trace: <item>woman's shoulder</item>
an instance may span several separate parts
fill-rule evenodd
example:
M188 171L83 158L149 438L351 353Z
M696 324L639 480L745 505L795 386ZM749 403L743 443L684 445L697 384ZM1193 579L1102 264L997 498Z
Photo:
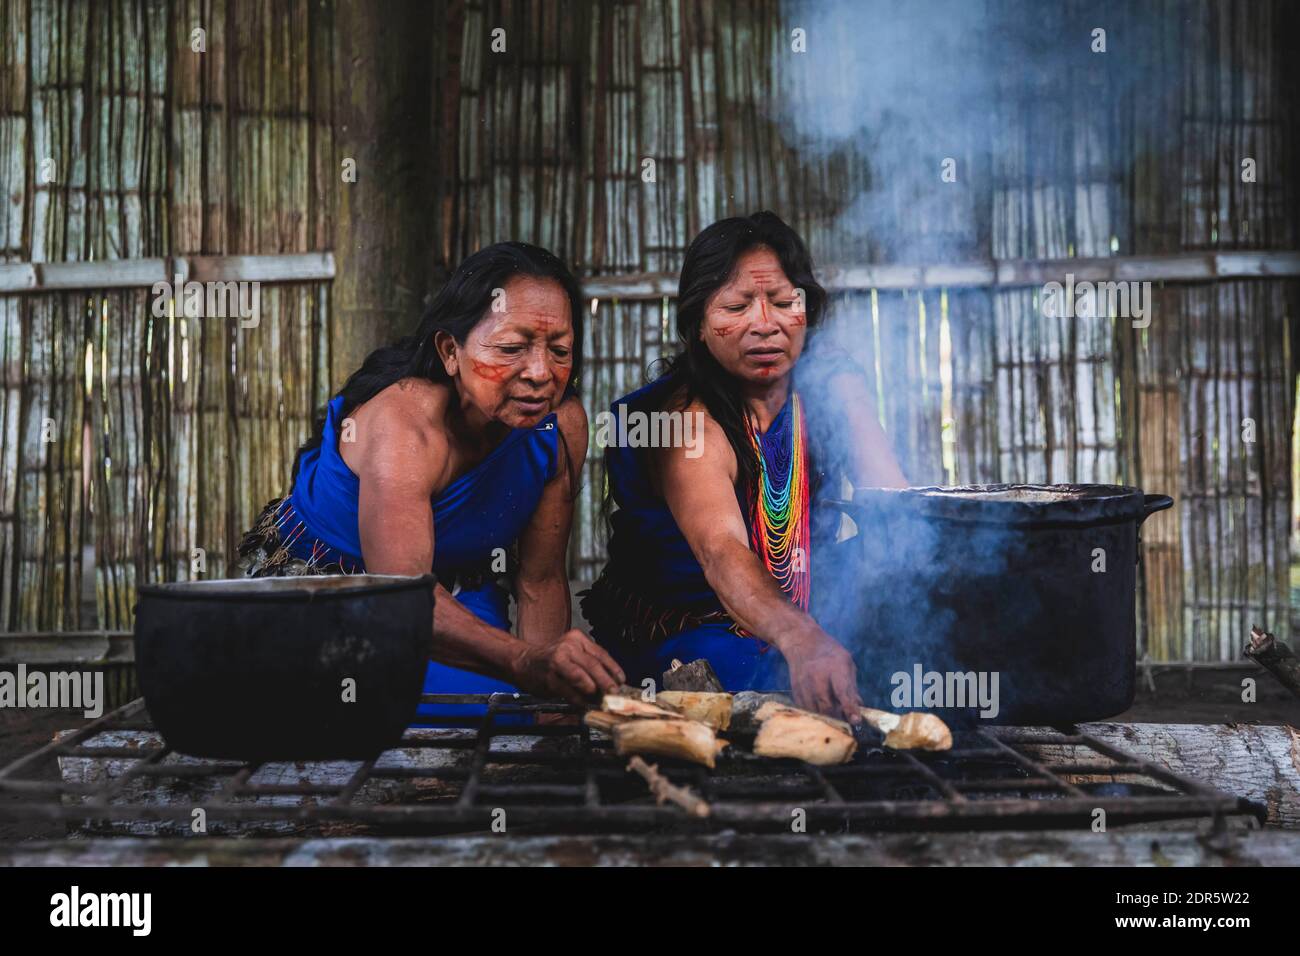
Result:
M348 417L354 420L354 443L351 449L341 449L349 467L360 466L371 472L387 473L394 470L431 471L435 476L444 469L449 451L445 423L449 396L447 386L421 379L407 378L395 382L352 410Z
M555 413L559 427L567 433L571 431L580 431L585 433L588 425L588 416L584 405L578 395L574 393L570 393L562 400Z
M447 410L452 402L448 385L419 378L403 378L386 387L353 410L350 415L360 427L382 434L402 433L426 441L434 439L445 431Z

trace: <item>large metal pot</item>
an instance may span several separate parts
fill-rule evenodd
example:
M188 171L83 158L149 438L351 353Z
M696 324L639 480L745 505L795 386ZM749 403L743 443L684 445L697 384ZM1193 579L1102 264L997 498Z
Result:
M1135 691L1135 599L1140 525L1148 516L1173 504L1169 496L1145 494L1137 488L1100 485L990 485L952 488L860 489L842 507L858 527L857 536L839 546L841 557L819 574L814 552L814 600L822 581L822 607L856 655L863 692L869 700L937 711L956 722L1055 723L1102 719L1129 708ZM971 673L998 693L995 707L954 706L953 692L969 694ZM944 677L945 695L940 706L923 698L925 687L935 688L934 674Z
M420 699L431 640L434 576L341 575L227 580L141 586L135 621L136 665L145 702L154 724L172 749L196 756L248 760L365 759L396 743L415 714Z

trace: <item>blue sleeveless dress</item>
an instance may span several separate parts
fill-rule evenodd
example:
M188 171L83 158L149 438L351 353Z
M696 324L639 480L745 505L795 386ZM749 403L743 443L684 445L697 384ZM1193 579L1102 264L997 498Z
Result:
M607 481L617 510L612 514L608 564L603 575L656 608L688 607L697 614L726 614L664 500L655 492L649 477L644 449L611 445L606 450ZM642 679L651 678L659 685L674 658L687 662L706 657L727 691L789 689L788 670L778 649L756 638L738 634L729 619L690 626L655 640L624 640L614 634L620 622L618 612L595 613L596 602L583 601L594 638L605 647L624 669L629 683L639 686ZM792 406L788 400L760 439L765 457L773 461L779 448L788 450L792 441ZM617 422L620 405L626 405L629 412L661 409L667 381L663 377L614 402L610 410ZM748 515L748 506L739 490L736 497L742 513ZM815 558L810 554L810 567L815 567Z
M510 549L529 522L539 503L546 484L558 470L558 423L553 412L533 428L513 429L480 463L450 484L432 502L435 540L434 573L445 579L459 569L489 566L496 549ZM302 456L287 503L305 527L306 533L285 542L291 552L300 557L320 557L322 544L334 553L329 556L350 570L364 571L358 528L359 481L338 452L337 426L344 399L340 395L329 402L320 445ZM425 676L424 693L515 693L516 688L500 680L430 661ZM470 590L461 589L453 596L482 621L509 631L509 592L494 580ZM459 718L481 716L485 708L475 705L420 705L419 714L427 718Z

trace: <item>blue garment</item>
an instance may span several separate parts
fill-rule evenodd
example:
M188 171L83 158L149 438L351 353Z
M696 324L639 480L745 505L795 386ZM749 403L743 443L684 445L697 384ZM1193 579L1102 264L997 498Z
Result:
M495 549L510 549L530 520L539 503L546 483L558 472L558 424L554 412L531 428L512 430L480 463L447 486L432 502L435 550L432 571L447 579L458 569L480 568L491 563ZM337 429L344 398L338 395L328 405L320 446L302 455L289 502L309 533L293 539L289 546L294 555L308 558L315 539L342 554L363 571L358 522L359 479L347 466L338 450ZM516 692L516 688L504 682L430 661L426 672L424 693L471 693ZM484 622L509 630L508 591L493 580L475 590L458 590L455 598ZM431 717L479 716L484 707L420 705L419 714Z
M668 507L652 486L644 450L612 442L607 450L607 473L611 496L618 509L612 516L607 575L657 607L690 607L699 613L724 610ZM762 640L735 633L726 622L711 622L676 632L664 640L629 642L613 639L611 621L592 620L592 634L623 666L629 682L637 686L646 677L659 681L674 658L684 661L707 658L727 691L788 689L788 671L778 650ZM620 421L620 406L627 406L625 414L662 410L668 383L665 376L614 402L610 409L615 421ZM759 440L769 461L788 455L793 440L791 403L787 401ZM736 497L742 513L748 515L748 506L739 490Z

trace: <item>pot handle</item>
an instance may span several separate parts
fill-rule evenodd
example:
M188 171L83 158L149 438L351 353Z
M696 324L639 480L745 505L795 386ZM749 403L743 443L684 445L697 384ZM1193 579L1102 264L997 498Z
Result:
M1144 494L1143 507L1143 512L1139 520L1139 524L1157 512L1165 510L1173 506L1174 500L1171 496L1160 494Z

